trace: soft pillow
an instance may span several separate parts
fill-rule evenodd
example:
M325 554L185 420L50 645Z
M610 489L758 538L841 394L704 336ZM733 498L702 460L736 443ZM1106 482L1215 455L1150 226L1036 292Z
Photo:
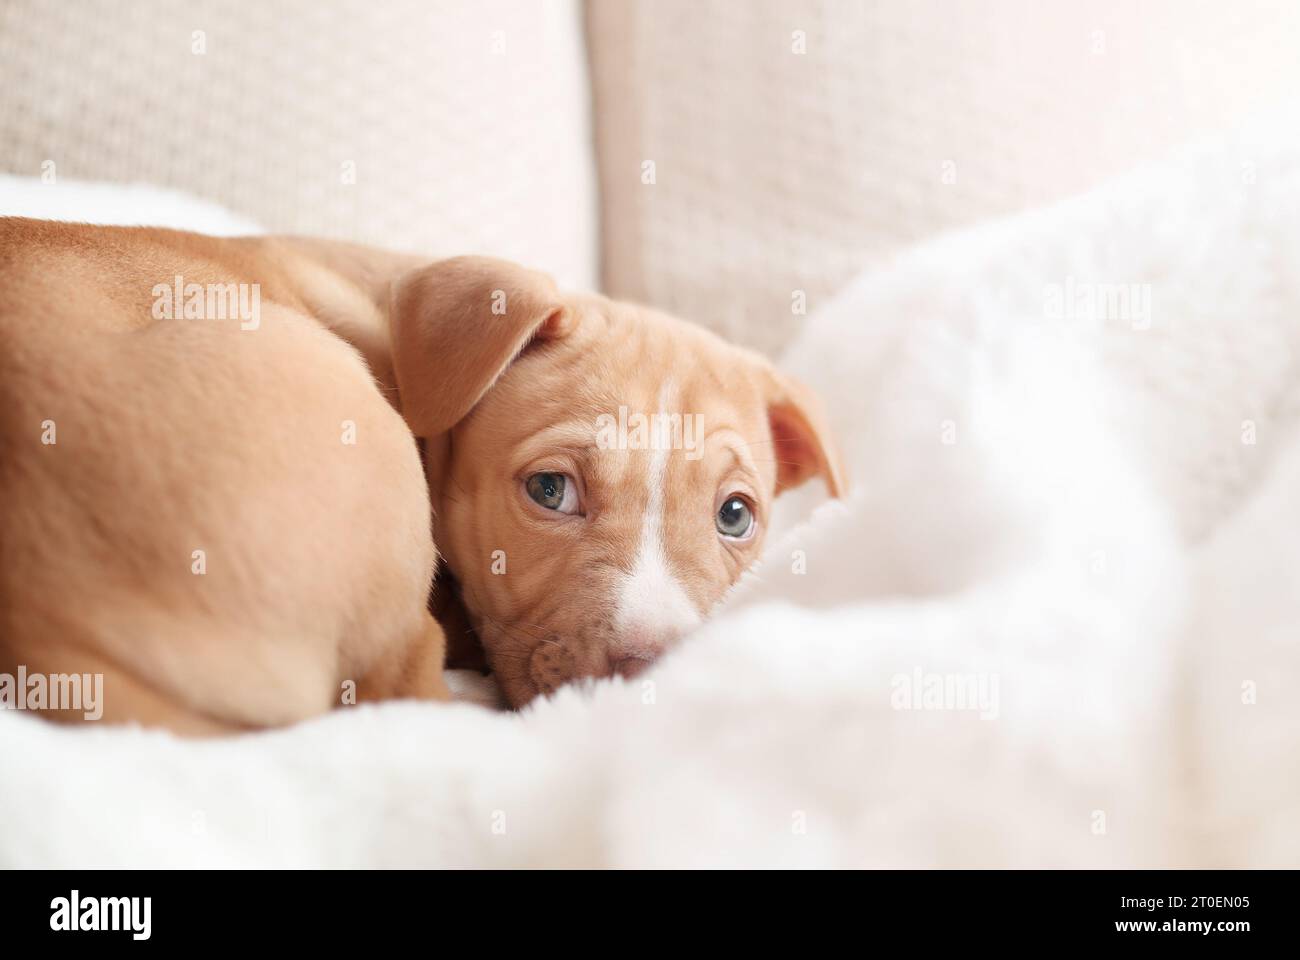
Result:
M508 257L551 271L564 283L589 287L595 274L595 193L580 15L576 0L540 4L519 0L467 3L424 0L286 0L272 4L135 0L128 4L91 0L72 4L6 0L0 20L0 171L53 178L57 190L69 179L144 182L190 191L254 219L268 230L335 237L436 256L478 252Z

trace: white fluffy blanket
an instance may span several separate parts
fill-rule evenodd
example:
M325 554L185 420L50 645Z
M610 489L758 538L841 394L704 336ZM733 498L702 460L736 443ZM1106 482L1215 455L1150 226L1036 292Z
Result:
M815 506L811 494L795 495L762 563L707 626L642 680L570 688L520 714L409 703L352 708L290 730L209 743L126 729L65 730L22 714L0 713L0 865L613 866L1300 865L1300 570L1294 541L1300 520L1300 143L1283 123L1205 145L1064 204L931 241L817 309L784 364L827 398L858 487L846 502Z

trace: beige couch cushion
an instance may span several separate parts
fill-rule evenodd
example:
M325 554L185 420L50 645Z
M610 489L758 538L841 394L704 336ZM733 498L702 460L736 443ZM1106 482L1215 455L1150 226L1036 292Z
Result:
M546 267L571 284L588 285L595 280L595 193L581 16L577 0L501 0L470 4L447 0L287 0L247 3L73 0L6 0L0 7L0 171L38 176L50 160L57 178L148 182L192 191L258 220L269 229L335 236L427 253L490 252Z
M939 231L1077 192L1182 140L1225 123L1281 90L1300 86L1300 5L1243 0L1228 4L1179 0L1067 2L963 0L777 0L630 0L587 5L602 189L604 279L611 293L662 305L771 352L789 340L802 318L792 313L794 291L805 290L810 312L855 271ZM641 182L645 161L655 163L655 184ZM802 31L807 52L797 53L795 31Z

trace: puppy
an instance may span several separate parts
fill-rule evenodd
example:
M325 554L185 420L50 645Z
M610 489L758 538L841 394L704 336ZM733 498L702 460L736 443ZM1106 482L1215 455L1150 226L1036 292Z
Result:
M158 229L92 227L0 218L0 619L0 674L103 674L103 717L202 735L287 724L360 699L445 698L443 630L427 610L440 552L507 700L517 707L577 676L634 675L695 626L759 552L773 496L816 475L838 496L843 477L814 399L760 357L661 313L592 296L563 296L545 276L502 261L472 257L430 262L350 245L294 238L221 239ZM257 311L220 309L235 294Z
M696 625L760 553L774 495L820 474L837 496L844 482L815 401L758 355L726 344L709 332L651 310L594 296L556 297L549 285L530 289L536 312L561 311L542 337L513 361L468 414L436 438L436 425L411 421L417 435L429 437L426 460L438 542L506 699L515 707L578 676L636 675Z

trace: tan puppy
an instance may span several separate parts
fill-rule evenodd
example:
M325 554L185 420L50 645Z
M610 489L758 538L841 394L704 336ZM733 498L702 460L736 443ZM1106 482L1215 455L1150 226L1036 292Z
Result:
M287 724L358 698L443 697L443 632L426 610L438 542L504 692L516 706L576 676L635 673L699 621L757 555L774 494L820 473L836 495L843 483L814 402L761 358L670 317L596 297L562 297L546 277L503 262L474 257L429 263L354 246L288 238L218 239L154 229L91 227L6 218L0 226L0 674L104 674L103 716L204 733ZM221 296L252 289L243 313L221 320Z

